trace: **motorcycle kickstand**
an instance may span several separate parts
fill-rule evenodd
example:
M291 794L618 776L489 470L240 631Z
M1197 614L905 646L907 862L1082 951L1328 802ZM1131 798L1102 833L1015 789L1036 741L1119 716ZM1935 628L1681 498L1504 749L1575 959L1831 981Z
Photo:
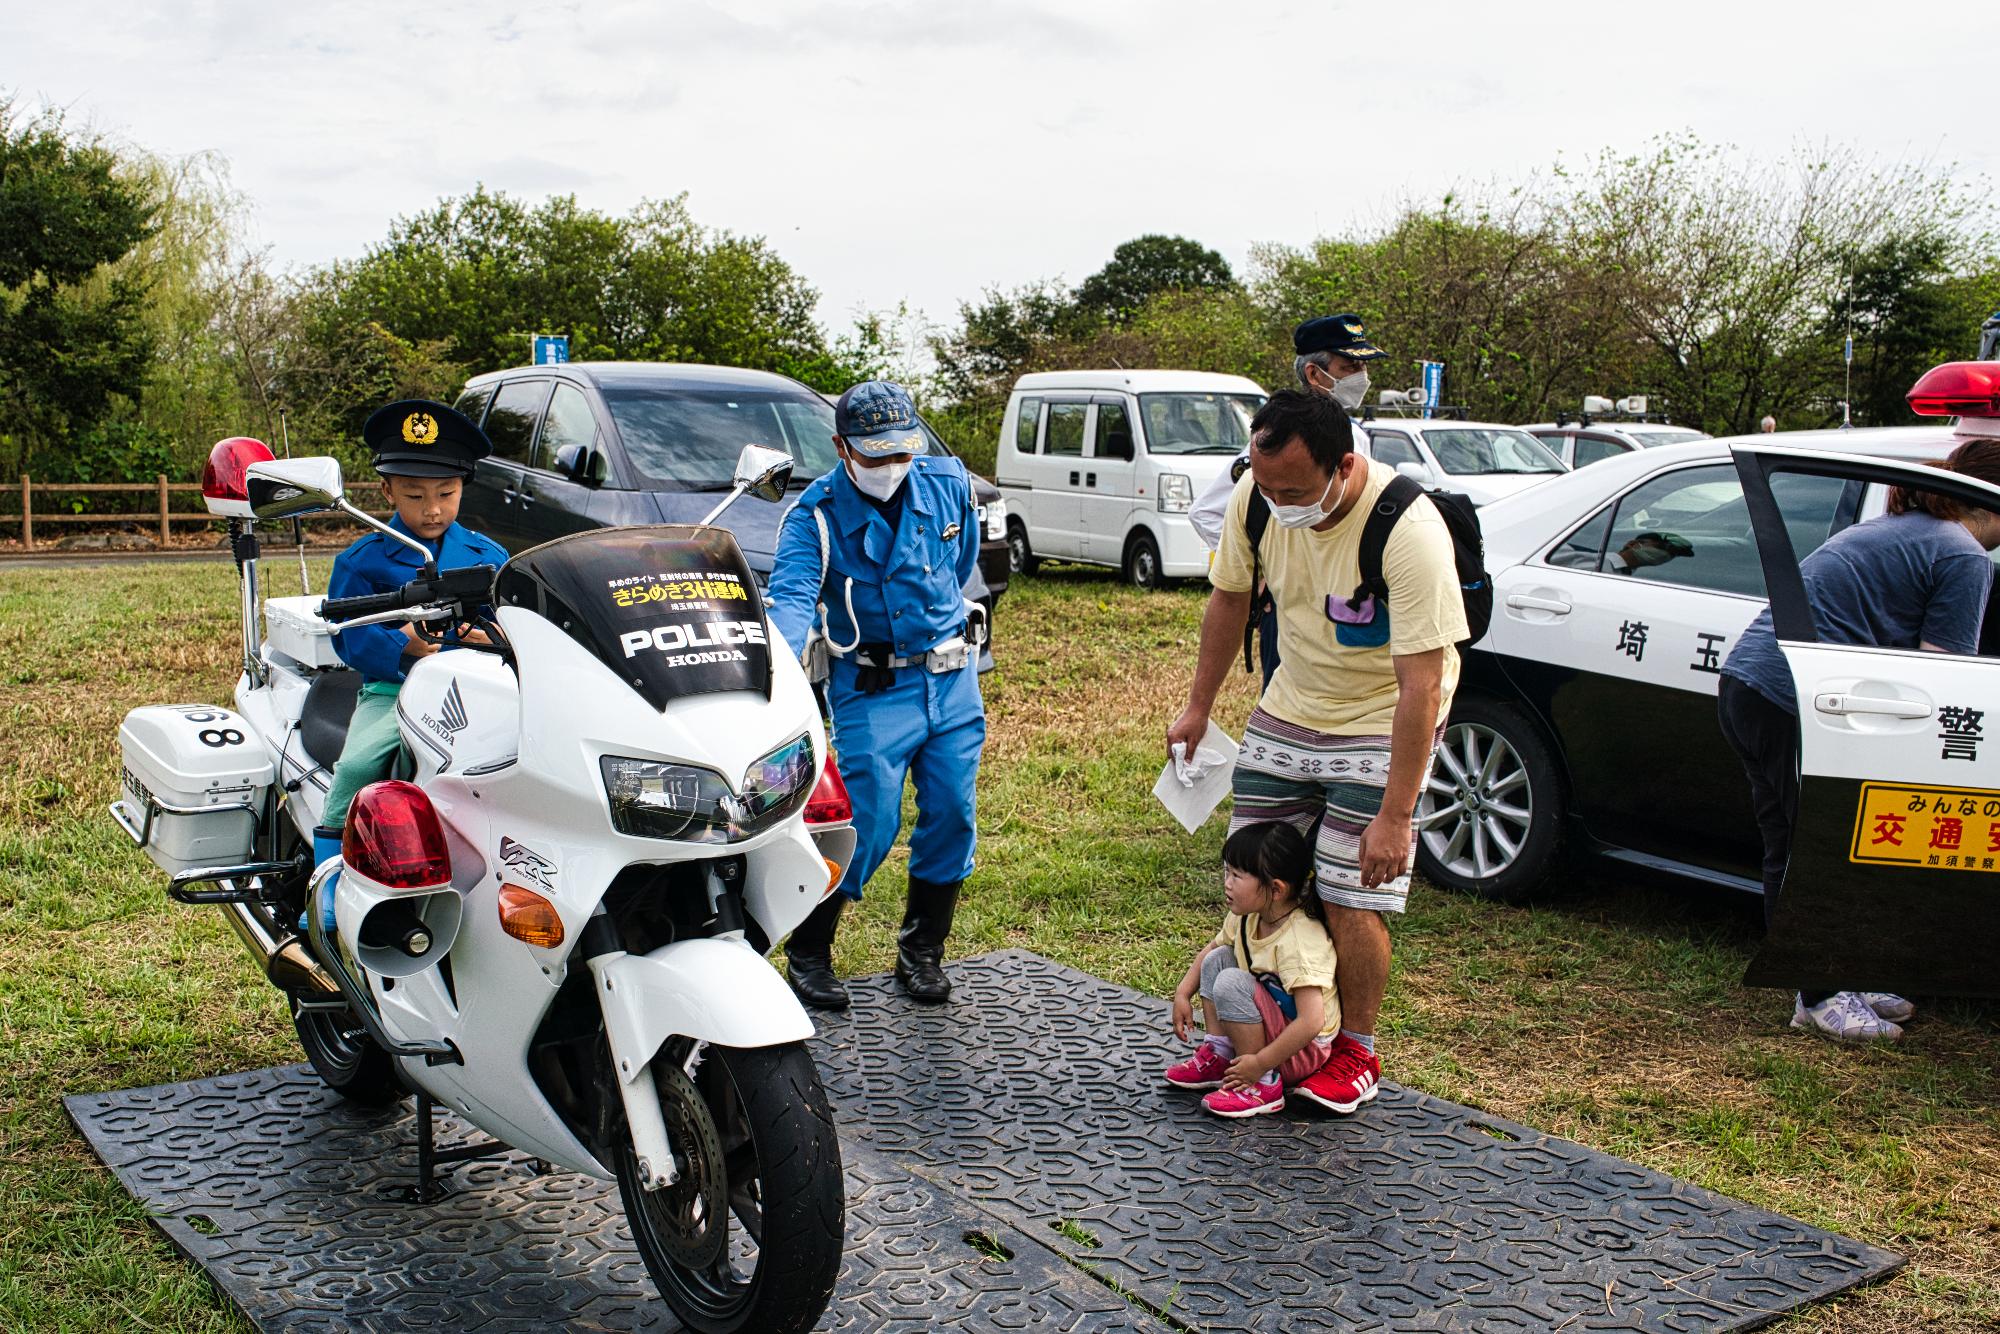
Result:
M447 1192L437 1180L437 1168L442 1165L500 1156L511 1151L504 1143L491 1139L440 1149L435 1146L434 1116L438 1104L426 1094L419 1092L417 1096L417 1183L409 1197L414 1203L429 1204L441 1200Z

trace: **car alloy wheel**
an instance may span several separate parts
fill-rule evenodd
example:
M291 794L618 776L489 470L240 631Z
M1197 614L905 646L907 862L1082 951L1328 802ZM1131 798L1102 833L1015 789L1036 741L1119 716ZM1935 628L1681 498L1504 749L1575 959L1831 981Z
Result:
M1442 867L1468 880L1490 880L1515 866L1533 826L1535 796L1526 763L1504 737L1487 725L1468 722L1450 724L1438 749L1432 775L1418 804L1418 823L1425 846Z

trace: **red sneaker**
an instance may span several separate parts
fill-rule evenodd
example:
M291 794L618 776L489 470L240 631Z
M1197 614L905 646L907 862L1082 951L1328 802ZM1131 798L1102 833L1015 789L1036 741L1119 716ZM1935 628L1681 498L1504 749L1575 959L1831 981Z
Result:
M1169 1084L1186 1089L1218 1089L1221 1085L1230 1060L1224 1057L1213 1043L1203 1041L1192 1056L1168 1068L1163 1076Z
M1281 1080L1274 1079L1231 1090L1218 1089L1205 1095L1201 1103L1206 1110L1221 1117L1236 1119L1272 1113L1282 1110L1286 1098Z
M1380 1064L1377 1056L1358 1042L1343 1034L1337 1037L1326 1062L1320 1070L1291 1091L1335 1113L1349 1114L1377 1096L1380 1079Z

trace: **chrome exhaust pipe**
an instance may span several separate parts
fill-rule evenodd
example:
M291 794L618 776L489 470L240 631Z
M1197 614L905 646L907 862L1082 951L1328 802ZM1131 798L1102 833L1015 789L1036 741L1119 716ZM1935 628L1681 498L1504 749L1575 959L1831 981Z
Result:
M341 992L336 982L305 948L298 935L288 932L279 937L249 903L236 902L220 905L226 918L269 981L282 990L305 999L339 999Z

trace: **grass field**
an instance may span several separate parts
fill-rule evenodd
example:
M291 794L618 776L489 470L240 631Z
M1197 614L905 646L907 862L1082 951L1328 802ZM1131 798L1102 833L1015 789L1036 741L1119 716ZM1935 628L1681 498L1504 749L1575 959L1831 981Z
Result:
M1419 888L1397 930L1396 970L1380 1034L1387 1076L1907 1254L1913 1263L1890 1283L1785 1321L1785 1331L1992 1330L2000 1319L2000 1008L1945 1003L1927 1007L1900 1049L1856 1052L1790 1033L1785 999L1736 985L1755 938L1754 906L1716 891L1578 875L1563 897L1534 908L1502 908ZM298 1059L288 1020L215 911L170 905L157 875L109 824L119 718L136 703L227 700L235 672L234 572L226 565L0 571L0 1146L0 1329L241 1329L196 1269L176 1258L65 1121L62 1094L181 1080ZM1060 569L1017 583L999 612L1003 668L986 680L992 729L981 781L981 858L952 943L954 954L1018 945L1164 996L1218 916L1220 820L1187 838L1150 799L1162 733L1186 686L1201 603L1196 590L1144 596L1082 571ZM892 860L842 937L839 964L848 972L884 970L891 962L903 864ZM1252 701L1246 677L1234 678L1217 720L1236 731Z

